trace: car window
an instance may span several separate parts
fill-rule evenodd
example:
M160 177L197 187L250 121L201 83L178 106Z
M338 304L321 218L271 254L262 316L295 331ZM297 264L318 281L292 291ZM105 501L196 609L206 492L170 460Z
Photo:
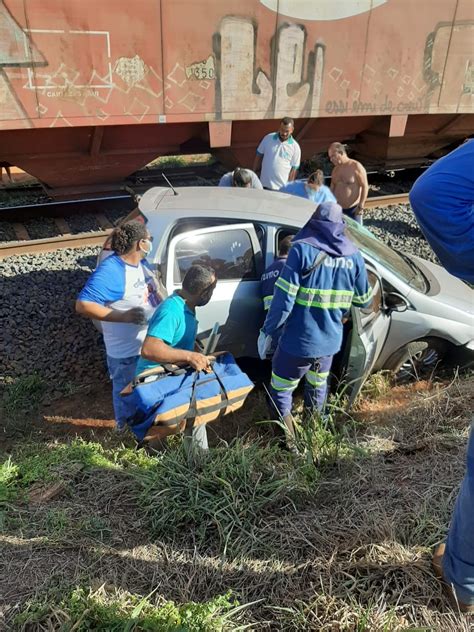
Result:
M210 266L215 270L218 281L229 280L257 279L254 251L249 233L241 228L227 231L211 232L200 235L192 235L184 238L176 244L175 255L174 282L180 284L187 270L194 264L198 264Z
M415 264L404 255L402 255L386 245L372 233L364 227L359 227L352 219L347 219L348 231L351 238L363 253L367 254L380 264L388 269L404 282L422 292L426 292L428 288L424 277Z

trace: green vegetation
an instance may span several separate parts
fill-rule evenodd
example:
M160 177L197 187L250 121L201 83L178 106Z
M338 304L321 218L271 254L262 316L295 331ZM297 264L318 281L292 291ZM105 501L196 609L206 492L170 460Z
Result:
M99 632L132 632L136 631L171 632L221 632L242 629L234 620L242 609L229 593L204 603L196 603L192 602L180 605L161 599L152 602L152 595L144 597L115 589L107 589L102 585L97 591L78 587L65 597L59 599L57 595L50 595L42 600L31 600L15 618L15 622L19 630L31 630L33 626L38 629L59 629L63 631L86 632L93 630Z
M396 404L382 407L387 398L354 412L355 420L342 413L343 400L331 400L328 415L309 418L298 427L299 448L308 458L293 455L271 443L267 425L255 424L261 416L259 397L252 395L247 409L216 428L225 436L242 435L226 445L222 439L205 455L198 452L187 454L176 437L165 451L152 457L127 438L99 429L93 440L74 439L66 433L37 427L23 435L16 425L2 444L10 452L0 459L0 542L2 565L0 584L6 629L28 632L105 630L120 631L212 632L243 629L295 631L336 629L340 632L394 632L422 630L468 631L460 614L451 612L430 569L430 547L444 538L457 488L465 469L465 446L472 410L472 378L443 384L417 384L416 388L400 387ZM366 385L374 397L385 390L384 382Z
M284 453L276 446L255 443L247 444L238 439L228 447L216 447L208 457L203 456L191 470L185 450L175 449L166 453L154 469L149 469L144 479L145 488L140 502L150 522L155 537L166 540L173 540L180 534L187 539L192 530L194 542L201 547L218 542L221 555L242 555L268 544L268 534L265 529L265 517L277 512L292 513L306 500L316 476L314 471L296 463L291 455Z
M2 397L0 403L0 411L5 419L13 421L26 412L30 413L36 411L46 394L46 386L42 378L36 374L9 381L2 388Z

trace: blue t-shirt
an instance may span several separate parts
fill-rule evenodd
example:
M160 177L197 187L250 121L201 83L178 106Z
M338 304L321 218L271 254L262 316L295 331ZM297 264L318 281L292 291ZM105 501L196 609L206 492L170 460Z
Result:
M474 284L474 140L469 140L446 156L436 161L415 183L410 193L410 201L417 220L427 240L445 268L453 275L470 282Z
M306 180L297 180L284 185L280 190L281 193L286 193L308 199L317 204L325 202L336 202L336 199L328 186L321 185L317 191L307 190L306 185Z
M187 306L183 298L176 292L162 302L155 312L148 326L147 336L158 338L162 340L168 345L175 348L192 351L194 350L197 331L198 322L193 311ZM146 370L159 366L160 363L140 358L137 365L136 375Z
M143 261L136 266L127 263L116 253L103 260L90 277L78 297L79 301L91 302L120 311L126 311L132 308L139 307L143 308L147 321L152 315L156 306L161 300L157 293L157 287L151 271L147 263ZM138 325L131 323L125 323L101 321L102 331L107 354L111 357L117 359L130 357L138 355L146 333L146 325Z

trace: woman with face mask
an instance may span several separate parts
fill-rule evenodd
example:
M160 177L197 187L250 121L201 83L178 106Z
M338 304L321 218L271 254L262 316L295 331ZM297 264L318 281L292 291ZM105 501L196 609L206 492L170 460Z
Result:
M324 173L319 169L310 174L307 181L302 180L298 180L288 183L281 188L280 192L302 197L310 200L316 204L319 204L325 202L336 202L336 199L330 189L330 188L324 185Z
M127 418L134 412L120 396L121 390L133 379L142 344L146 334L147 323L162 299L158 294L156 284L150 269L144 260L152 248L152 238L145 224L138 221L129 221L115 229L111 238L112 255L103 260L87 281L76 302L76 311L83 316L102 322L102 330L107 357L107 363L113 387L113 402L117 430L125 430Z

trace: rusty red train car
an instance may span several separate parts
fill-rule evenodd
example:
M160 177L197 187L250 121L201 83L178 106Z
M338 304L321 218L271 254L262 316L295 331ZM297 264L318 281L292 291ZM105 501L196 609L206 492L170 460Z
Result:
M259 138L276 128L276 119L292 115L304 158L325 149L332 140L350 141L363 161L388 167L417 163L472 133L474 126L474 2L468 0L199 0L0 0L0 159L19 166L53 188L118 181L159 155L210 151L229 163L251 165Z

